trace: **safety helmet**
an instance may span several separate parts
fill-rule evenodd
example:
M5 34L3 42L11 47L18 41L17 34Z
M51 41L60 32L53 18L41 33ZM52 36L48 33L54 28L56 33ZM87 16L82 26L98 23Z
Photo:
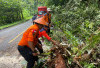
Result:
M51 8L47 8L47 11L52 11Z
M41 24L47 26L48 26L49 22L48 24L48 20L45 14L43 17L38 18L35 20L33 21L36 23Z
M43 13L47 13L47 7L45 6L42 6L38 7L38 16L42 16Z

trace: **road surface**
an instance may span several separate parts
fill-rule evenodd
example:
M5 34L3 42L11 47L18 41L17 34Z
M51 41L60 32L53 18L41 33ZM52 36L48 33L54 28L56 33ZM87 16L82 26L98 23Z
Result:
M25 31L31 24L32 26L31 20L30 20L26 22L18 25L16 26L15 26L1 30L0 31L0 51L2 50L6 50L6 49L10 47L8 46L14 45L12 46L17 46L16 43L18 43L19 39L21 39L23 31Z

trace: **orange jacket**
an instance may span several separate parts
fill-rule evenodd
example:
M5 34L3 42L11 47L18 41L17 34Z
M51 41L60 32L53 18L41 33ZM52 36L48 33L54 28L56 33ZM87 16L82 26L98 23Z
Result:
M51 40L51 37L49 37L45 30L42 28L39 32L39 34L38 38L42 37L43 36L49 40Z
M28 41L32 41L34 43L33 47L34 46L37 44L38 40L39 29L37 25L37 24L30 26L23 34L23 36L19 43L17 44L21 46L25 46L29 47L28 42Z

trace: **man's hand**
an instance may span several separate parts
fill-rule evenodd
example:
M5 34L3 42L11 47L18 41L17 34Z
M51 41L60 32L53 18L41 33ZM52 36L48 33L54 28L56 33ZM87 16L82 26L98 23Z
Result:
M32 52L33 56L37 56L39 54L37 53L33 53Z
M44 39L42 35L42 42L44 42Z
M58 45L56 41L53 42L54 45Z
M44 38L42 38L42 42L44 42Z
M56 41L54 40L50 40L54 45L58 45Z

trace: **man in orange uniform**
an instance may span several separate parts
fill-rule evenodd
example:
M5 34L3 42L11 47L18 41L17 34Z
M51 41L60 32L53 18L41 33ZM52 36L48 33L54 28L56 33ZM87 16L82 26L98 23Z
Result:
M51 21L51 14L50 14L52 10L49 8L47 8L47 12L49 23L50 25Z
M50 34L50 28L51 20L51 16L50 12L53 11L49 8L47 8L47 14L49 26L46 28L48 28L46 32L49 34Z
M27 64L27 68L32 68L34 66L34 62L38 60L38 59L37 55L39 54L35 53L35 48L38 44L39 46L38 41L38 37L39 31L42 27L43 29L44 24L45 25L47 26L48 24L44 21L41 22L39 21L36 22L35 20L36 23L28 28L23 34L23 36L19 43L18 44L18 49L19 53L23 56L28 63Z

